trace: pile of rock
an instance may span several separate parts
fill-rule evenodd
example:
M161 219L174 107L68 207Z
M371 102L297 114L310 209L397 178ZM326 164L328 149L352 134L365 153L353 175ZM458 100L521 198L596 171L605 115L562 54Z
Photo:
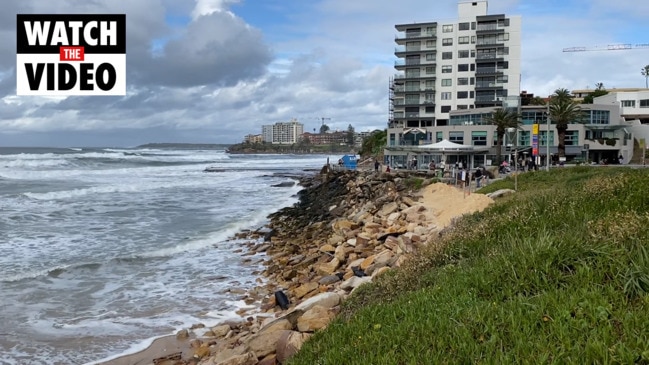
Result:
M398 174L379 174L345 171L320 174L305 184L309 186L300 193L300 201L295 206L283 209L272 215L268 233L255 240L255 235L249 235L249 249L252 254L264 252L267 256L264 274L268 281L253 290L247 298L263 297L259 312L238 323L229 323L213 328L182 332L178 335L193 337L193 357L198 364L212 365L259 364L281 364L299 349L304 341L314 332L327 326L338 312L341 301L360 286L387 271L402 264L407 256L439 232L434 214L420 203L420 196L407 188L409 176ZM273 294L276 290L286 294L290 302L289 308L281 309Z

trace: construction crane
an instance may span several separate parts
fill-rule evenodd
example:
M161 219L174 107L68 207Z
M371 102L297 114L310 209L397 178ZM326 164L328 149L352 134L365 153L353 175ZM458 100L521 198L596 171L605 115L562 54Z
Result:
M320 118L315 118L321 120L321 125L324 125L325 124L325 120L331 120L331 118L325 117L318 117Z
M649 48L649 44L611 44L604 46L582 47L575 47L563 48L563 52L574 52L595 51L606 51L621 50L644 49Z

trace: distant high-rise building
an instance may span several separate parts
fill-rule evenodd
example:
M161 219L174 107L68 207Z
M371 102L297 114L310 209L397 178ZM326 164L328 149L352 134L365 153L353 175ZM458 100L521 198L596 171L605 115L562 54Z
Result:
M438 21L395 25L397 30L395 56L399 58L395 63L395 69L400 72L390 80L390 110L388 130L388 145L412 145L435 142L437 127L449 125L451 110L457 110L504 106L509 106L507 98L518 98L520 92L521 28L521 16L507 16L503 14L487 15L487 0L473 1L459 1L458 6L459 19L451 21Z
M288 122L279 122L272 125L262 125L262 138L264 142L276 144L291 144L298 143L302 134L304 133L304 125L295 119L292 119Z

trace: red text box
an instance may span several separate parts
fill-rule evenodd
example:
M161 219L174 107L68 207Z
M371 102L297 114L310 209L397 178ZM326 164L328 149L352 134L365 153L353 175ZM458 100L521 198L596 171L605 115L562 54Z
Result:
M60 47L60 61L84 61L84 47L78 47L67 46L65 47Z

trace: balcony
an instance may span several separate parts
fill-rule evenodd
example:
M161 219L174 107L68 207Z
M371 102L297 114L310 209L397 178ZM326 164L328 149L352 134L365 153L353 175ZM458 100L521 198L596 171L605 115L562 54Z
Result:
M407 47L405 46L401 46L399 47L395 47L395 55L398 57L402 56L409 53L421 53L422 51L422 47L420 46L411 46Z
M478 24L477 26L476 33L479 34L493 34L504 33L505 29L501 27L500 28L497 24L493 24L489 23L490 24Z
M478 40L476 44L476 48L487 48L504 47L504 45L503 41L491 40L486 40L488 41L482 40Z
M506 83L491 81L480 81L476 82L475 87L476 89L481 88L502 88L505 84Z
M476 62L495 62L504 61L504 59L503 55L499 55L494 53L478 53L476 56Z
M395 35L395 42L399 43L399 42L408 40L409 41L417 39L425 39L436 38L436 32L431 32L423 31L421 32L400 32Z
M503 73L503 69L492 67L484 67L482 68L478 68L476 69L476 73L477 75L481 75L494 74L494 75Z

